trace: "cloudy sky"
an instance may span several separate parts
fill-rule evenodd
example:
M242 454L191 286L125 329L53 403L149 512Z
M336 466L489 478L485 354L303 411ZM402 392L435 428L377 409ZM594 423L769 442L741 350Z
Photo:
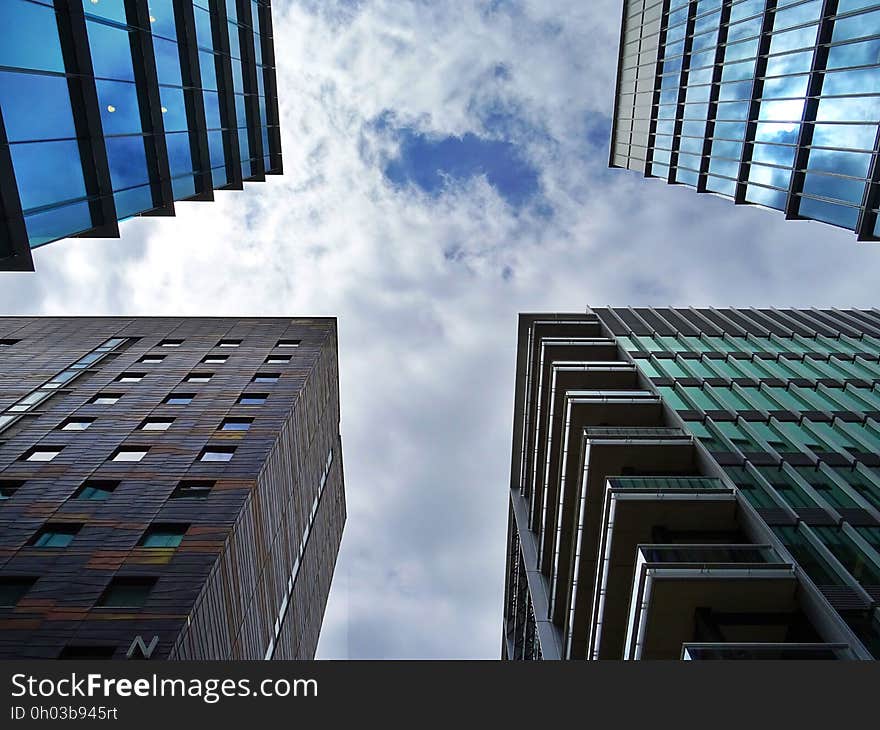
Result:
M122 240L68 240L36 251L37 274L0 274L0 311L6 314L327 315L339 317L342 417L349 517L319 649L322 658L494 658L499 656L517 312L582 310L588 305L874 306L876 302L880 250L846 232L816 223L785 222L780 214L751 209L606 167L621 0L274 0L285 175L234 193L219 193L215 203L177 205L177 218L136 219L122 225Z

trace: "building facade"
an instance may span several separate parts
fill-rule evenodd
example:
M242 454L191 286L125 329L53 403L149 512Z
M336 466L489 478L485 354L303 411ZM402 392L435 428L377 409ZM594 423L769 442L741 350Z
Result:
M282 174L279 121L270 0L3 0L0 9L0 270L34 270L31 249L65 237L119 237L119 221L137 215L173 216L176 200L211 201L214 189L241 189L243 181L263 181L266 174Z
M334 319L228 318L0 318L0 658L298 659L314 657L346 514L339 423L336 323Z
M862 241L880 240L880 156L878 152L878 122L880 118L880 3L872 0L624 0L610 164L730 199L738 204L754 204L782 211L788 219L815 219L854 231Z
M502 656L512 659L880 658L880 312L851 310L598 308L579 314L523 314L519 326Z

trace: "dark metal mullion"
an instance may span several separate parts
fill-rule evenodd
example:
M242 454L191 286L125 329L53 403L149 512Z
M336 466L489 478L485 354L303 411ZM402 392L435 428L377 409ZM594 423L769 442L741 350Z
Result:
M140 114L151 190L155 207L143 215L174 216L174 201L161 105L161 100L147 4L136 0L125 0L127 24L135 29L130 34L134 72L140 105Z
M266 170L266 174L283 174L283 169L281 148L280 125L280 117L278 103L276 70L272 24L271 5L270 0L266 0L265 6L259 3L259 11L261 15L261 29L266 33L261 33L263 66L271 69L270 73L264 73L264 91L268 129L267 134L269 142L270 169Z
M223 142L228 182L222 189L243 189L235 98L226 9L224 0L210 0L214 47L218 54L214 59L219 61L218 78L218 90L220 97L221 122L224 128Z
M656 141L656 132L661 92L661 77L666 47L666 38L668 26L670 0L664 0L661 12L660 25L658 36L657 59L655 64L654 81L654 86L650 108L649 127L647 141L646 162L644 176L648 177L652 174L653 162L653 157ZM638 74L639 65L637 63L636 92L636 99L638 95L637 87L639 79Z
M54 0L74 121L91 216L94 227L75 237L119 238L119 230L112 183L106 149L86 23L82 3L75 0Z
M867 241L878 240L878 237L873 233L878 217L874 209L880 206L880 124L875 138L874 150L856 229L859 241Z
M26 225L24 219L9 146L2 115L2 109L0 109L0 271L34 271L34 265Z
M734 202L738 204L746 203L745 199L752 157L757 124L760 108L769 50L777 0L766 0L765 8L757 52L754 79L740 162Z
M785 215L787 219L799 218L800 193L803 189L806 169L810 152L809 147L812 143L814 129L813 124L816 118L821 90L824 79L824 72L826 68L834 22L833 17L837 13L838 0L824 0L817 36L817 43L813 57L798 136L796 152L785 207Z
M711 157L712 142L714 135L721 81L724 65L725 46L727 39L732 0L724 0L721 8L716 48L705 129L701 162L697 185L697 192L707 192L707 179Z
M195 174L195 184L196 194L186 200L209 201L214 200L209 146L197 40L193 7L191 2L175 3L175 22L177 30L186 111L190 140L190 148Z
M678 163L681 133L683 123L693 39L697 9L697 3L691 2L688 7L688 16L686 24L682 62L680 73L679 92L677 100L669 168L667 182L671 184L675 182Z
M240 41L246 115L251 164L251 180L264 181L264 167L258 93L254 29L256 20L252 17L250 0L238 0L238 14L239 20L243 27L240 36L245 39Z

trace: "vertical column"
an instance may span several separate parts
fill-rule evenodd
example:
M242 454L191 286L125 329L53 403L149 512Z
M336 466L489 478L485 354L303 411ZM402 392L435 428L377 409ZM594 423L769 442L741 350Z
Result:
M732 0L724 0L721 9L720 20L712 78L705 130L703 148L697 187L697 192L706 192L706 186L711 154L723 68Z
M34 266L24 219L11 156L2 116L2 110L0 110L0 271L34 271Z
M239 140L238 139L232 68L226 9L224 0L211 0L210 5L211 10L213 39L219 65L217 77L220 102L221 121L224 129L223 137L224 153L229 183L223 189L243 189Z
M798 136L796 152L785 207L785 215L787 219L799 218L800 193L803 188L805 173L813 137L813 124L816 118L833 29L833 16L837 13L838 0L824 0L822 10L822 18L819 25L816 48L813 57Z
M272 68L270 73L264 73L264 84L268 130L270 168L265 171L266 174L283 174L280 132L280 117L279 113L274 45L270 0L266 0L265 4L259 4L261 36L262 40L262 57L264 67Z
M657 121L657 110L660 102L661 86L661 76L663 69L663 63L665 56L670 0L664 0L660 22L660 27L658 39L657 60L655 65L654 84L650 114L646 160L644 176L648 178L651 174L655 144Z
M260 124L259 101L257 81L257 73L256 56L254 46L254 29L259 19L252 17L250 0L238 0L238 17L241 24L250 28L247 32L242 32L240 45L245 99L245 106L248 136L252 169L251 180L264 181L265 166L263 159L264 154Z
M688 17L686 27L684 43L684 49L680 74L678 96L677 100L669 170L667 182L671 184L675 182L684 114L694 29L697 7L697 3L692 1L688 7Z

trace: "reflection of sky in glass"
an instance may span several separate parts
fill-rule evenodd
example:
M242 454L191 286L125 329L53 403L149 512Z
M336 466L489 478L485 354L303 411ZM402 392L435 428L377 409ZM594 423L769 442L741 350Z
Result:
M57 27L55 13L52 9L19 0L1 0L0 5L0 27L7 29L15 28L15 32L6 32L0 45L0 65L14 67L63 72L64 67Z

